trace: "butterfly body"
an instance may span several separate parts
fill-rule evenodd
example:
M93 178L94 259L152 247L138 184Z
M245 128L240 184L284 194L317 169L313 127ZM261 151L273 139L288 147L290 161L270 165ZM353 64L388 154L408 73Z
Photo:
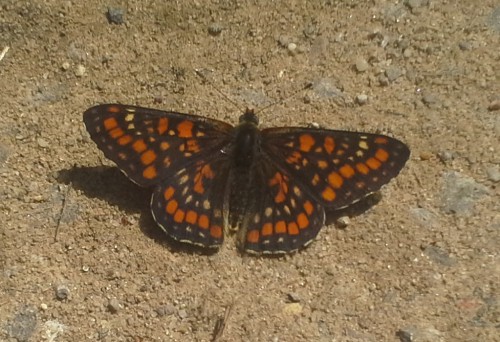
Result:
M102 151L133 181L142 186L155 186L151 202L152 214L159 226L174 239L208 248L219 248L226 233L231 228L237 229L241 248L252 253L287 253L308 245L316 236L325 221L325 208L338 209L349 205L376 191L399 173L409 156L409 149L400 141L383 135L309 128L289 127L259 129L257 116L249 109L243 114L238 125L233 126L224 122L193 115L115 104L106 104L90 108L84 114L84 121L91 137Z

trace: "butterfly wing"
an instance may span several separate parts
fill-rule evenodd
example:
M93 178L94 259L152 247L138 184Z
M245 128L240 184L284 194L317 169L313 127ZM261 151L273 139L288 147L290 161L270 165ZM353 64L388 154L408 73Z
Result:
M224 122L192 115L118 104L103 104L88 109L84 114L84 122L92 139L104 153L106 157L116 163L119 169L138 185L149 186L156 184L163 179L203 157L216 152L225 144L229 136L229 131L234 127Z
M254 195L255 202L250 205L248 216L242 230L242 238L245 251L252 253L277 254L289 253L307 245L314 239L323 225L325 220L324 208L307 192L303 190L303 185L299 183L297 178L284 169L269 156L264 153L255 168Z
M170 236L176 240L210 248L217 247L223 242L223 204L228 170L228 156L221 150L228 142L233 126L226 123L197 116L115 104L106 104L91 108L84 113L84 121L91 137L108 158L115 162L120 169L134 182L142 186L158 185L153 194L151 202L152 213L157 224Z
M220 150L206 159L201 159L188 167L183 167L172 176L164 180L161 185L155 189L151 202L151 207L153 216L158 225L171 237L176 240L189 243L208 248L217 248L222 244L224 236L223 232L226 225L224 217L224 202L229 169L229 161Z
M263 148L279 166L283 170L289 173L291 178L300 182L299 188L306 192L319 203L332 209L344 208L378 190L398 174L409 158L410 152L407 146L398 140L384 135L343 131L328 130L307 128L287 128L268 128L262 131Z

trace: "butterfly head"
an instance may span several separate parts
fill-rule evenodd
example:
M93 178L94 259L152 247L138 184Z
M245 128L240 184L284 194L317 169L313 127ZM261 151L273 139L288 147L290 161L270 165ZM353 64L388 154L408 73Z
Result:
M259 120L253 109L251 109L247 108L245 112L240 116L239 121L240 124L245 123L250 123L256 126L259 124Z

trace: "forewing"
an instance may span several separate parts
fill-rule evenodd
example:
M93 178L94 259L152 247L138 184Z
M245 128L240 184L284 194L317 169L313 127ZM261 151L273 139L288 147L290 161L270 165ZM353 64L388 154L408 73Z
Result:
M280 168L275 162L264 155L258 163L255 172L255 197L256 201L250 208L244 229L244 249L251 253L279 254L288 253L299 249L309 244L315 238L325 221L325 216L323 207L315 201L313 197L302 189L296 178L286 171Z
M228 138L228 132L234 127L223 122L198 116L118 104L103 104L88 109L84 114L84 122L91 137L108 159L112 160L131 180L142 186L148 186L158 184L160 180L198 160L205 155L213 154L225 144Z
M308 192L320 203L332 209L339 209L347 206L378 190L398 174L405 164L409 156L410 152L407 146L399 140L384 135L342 131L300 128L272 128L263 130L263 149L278 163L280 168L290 173L302 185L301 189Z
M220 151L210 156L210 160L201 159L188 167L183 167L172 176L163 181L161 185L154 191L151 202L152 214L158 225L171 237L176 240L189 243L208 248L218 248L223 240L223 229L225 225L223 212L226 184L228 177L228 158Z

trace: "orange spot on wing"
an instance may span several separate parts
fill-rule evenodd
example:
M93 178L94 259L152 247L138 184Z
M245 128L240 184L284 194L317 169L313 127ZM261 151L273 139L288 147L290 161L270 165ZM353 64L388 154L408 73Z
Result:
M164 192L164 199L167 201L171 199L175 192L175 189L171 186L169 186Z
M309 223L309 220L305 213L300 213L297 217L297 222L300 229L304 229L304 228L308 227Z
M144 169L143 173L143 177L147 179L153 179L157 177L157 170L154 165L151 165Z
M198 220L198 224L200 228L204 229L208 229L209 227L209 219L207 215L200 215Z
M335 142L333 138L328 136L326 136L324 142L324 147L326 151L328 154L332 154L335 148Z
M278 191L274 199L276 203L281 203L286 200L286 195L288 192L288 185L282 174L280 172L276 172L274 176L269 180L268 185L272 187L276 185L278 185L279 186Z
M252 230L247 233L247 241L251 243L258 243L259 239L259 231L257 230Z
M214 225L210 227L210 234L213 238L217 238L218 239L222 237L222 229L221 227L217 225Z
M154 151L150 150L147 151L141 155L140 160L141 158L141 163L144 165L148 165L155 161L157 157L156 153Z
M304 204L304 206L303 204L304 209L308 215L311 215L313 211L313 206L311 202L307 200Z
M187 150L191 152L196 153L200 151L200 148L198 144L198 141L194 139L190 139L192 140L188 140L186 144L187 144Z
M189 210L188 212L187 210L185 221L190 224L195 224L197 221L198 216L196 212L191 210Z
M193 135L192 129L194 124L192 123L194 122L187 120L185 120L178 124L177 128L178 132L178 136L181 138L191 138Z
M183 210L179 209L178 208L174 215L174 221L178 223L180 223L184 220L185 214L185 212Z
M166 207L166 212L171 215L177 210L178 206L178 202L175 200L169 200Z
M356 166L356 168L360 173L365 175L369 173L370 170L368 166L362 163L357 163Z
M375 158L382 162L386 162L389 157L389 155L387 151L383 149L378 149L375 154Z
M335 189L337 189L341 187L343 183L343 178L336 172L331 172L328 176L328 181L329 185L333 187Z
M374 158L369 158L366 162L367 166L373 170L377 170L381 165L381 162L378 160Z
M162 141L160 144L160 149L163 151L165 151L169 149L170 145L168 142Z
M122 146L129 144L133 139L132 138L130 135L124 135L118 139L118 144Z
M302 159L302 155L301 153L297 151L293 151L291 155L288 158L287 156L286 162L290 164L298 164L301 159Z
M332 201L336 198L336 194L334 190L330 187L326 187L322 193L322 197L327 201L331 202Z
M301 151L305 152L309 152L314 144L315 144L315 140L311 135L307 134L301 134L299 138L299 147Z
M322 169L324 169L328 167L328 163L324 160L319 160L317 163L319 168Z
M211 168L209 164L205 164L199 171L196 175L194 179L194 188L193 186L194 191L199 192L197 193L203 194L205 190L203 183L203 179L205 178L212 179L215 177L215 174Z
M265 223L263 226L261 232L263 237L264 236L268 236L273 234L273 225L270 223Z
M108 106L107 111L110 113L118 113L120 112L120 108L117 106Z
M375 143L378 144L386 144L388 143L388 139L385 137L378 137L375 139Z
M117 127L118 125L118 124L115 118L111 117L113 118L108 118L103 121L104 128L108 131Z
M144 141L144 140L141 139L136 141L132 144L132 148L138 153L141 153L147 149L147 147Z
M293 235L298 235L299 233L299 228L297 224L298 223L292 222L288 224L288 234Z
M117 127L109 131L109 136L110 134L111 138L116 139L120 137L125 134L124 132L121 128Z
M285 221L281 220L283 221L278 221L275 225L275 232L278 234L282 233L286 233L286 225Z
M158 124L157 128L160 135L164 134L167 131L168 127L168 119L163 117L164 118L160 118Z
M349 165L343 165L339 170L340 173L343 177L348 179L354 176L355 172L355 170Z

